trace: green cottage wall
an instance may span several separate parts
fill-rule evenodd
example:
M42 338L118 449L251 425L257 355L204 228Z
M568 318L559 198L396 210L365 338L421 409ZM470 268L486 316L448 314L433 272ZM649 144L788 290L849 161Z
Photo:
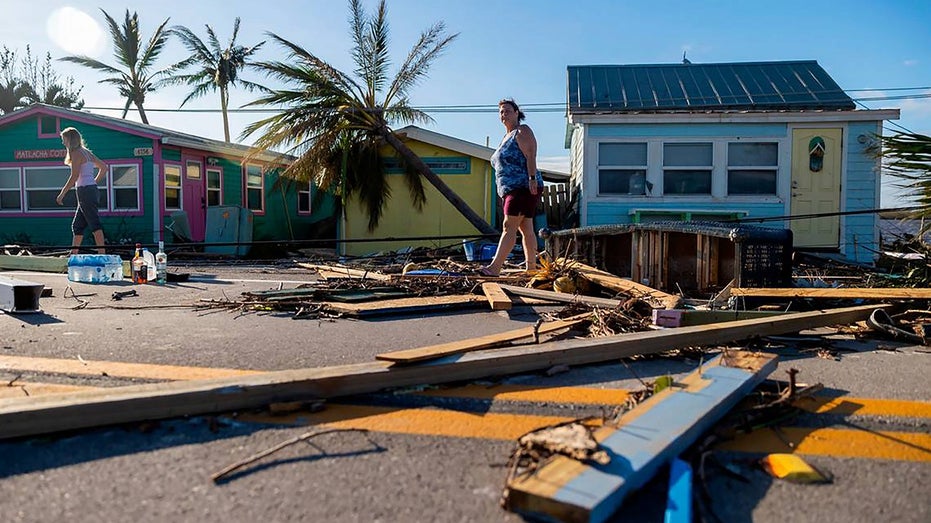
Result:
M156 193L161 194L161 167L158 168L159 179L155 179L156 163L182 161L182 156L190 153L208 159L203 168L222 168L222 205L245 207L244 196L244 174L240 159L234 156L222 156L207 150L185 150L172 146L159 146L158 140L87 122L61 117L59 129L73 126L81 132L89 148L104 161L110 163L132 163L140 166L140 209L136 211L100 213L107 243L132 245L138 242L149 245L161 234L169 245L175 238L162 224L171 223L170 212L162 212L162 202L154 200ZM291 185L282 190L275 185L278 173L270 172L265 174L265 196L264 209L253 214L253 242L267 242L335 238L335 200L331 194L313 195L312 213L297 214L298 198L296 187ZM0 213L0 243L63 247L71 244L71 223L75 210L65 208L36 214ZM41 113L0 125L0 166L63 165L62 159L15 160L14 150L64 149L57 134L38 138L38 121ZM153 148L153 155L136 157L135 148ZM84 246L93 247L92 235L86 230Z
M334 217L336 210L335 198L329 193L317 196L316 189L311 190L311 214L298 214L298 196L295 184L286 182L280 184L277 170L272 170L265 173L264 179L265 187L265 206L264 213L254 213L253 222L253 241L295 241L324 238L335 238ZM239 187L239 199L237 205L242 205L242 186Z
M125 213L101 213L101 220L108 243L118 243L125 240L140 241L151 237L153 214L151 207L151 183L153 163L153 157L134 157L133 150L138 147L153 147L153 140L61 117L60 128L75 127L81 132L89 149L104 161L124 160L135 163L141 161L141 212ZM64 209L59 212L51 212L40 215L16 216L1 216L3 225L0 229L0 241L7 243L21 243L41 245L71 245L71 225L74 209ZM63 149L61 141L58 137L38 138L38 117L34 116L0 127L0 164L39 165L61 164L62 159L34 160L14 160L14 150L43 149ZM85 245L93 245L91 235L86 230Z

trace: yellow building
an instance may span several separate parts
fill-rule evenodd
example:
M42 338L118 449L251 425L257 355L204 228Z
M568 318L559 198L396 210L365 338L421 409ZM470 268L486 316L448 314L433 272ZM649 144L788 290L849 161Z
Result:
M424 180L426 203L420 212L414 207L401 169L396 163L394 149L385 145L382 155L387 165L388 179L391 195L378 227L373 231L368 231L368 219L358 201L348 204L340 224L340 238L346 240L374 240L341 242L339 249L341 255L356 256L383 251L393 251L406 247L440 247L462 243L462 239L475 238L479 233L430 183ZM489 161L494 150L486 147L414 126L408 126L396 131L404 143L416 154L457 194L481 217L491 225L496 226L495 214L497 204L492 168ZM409 238L432 238L419 240Z

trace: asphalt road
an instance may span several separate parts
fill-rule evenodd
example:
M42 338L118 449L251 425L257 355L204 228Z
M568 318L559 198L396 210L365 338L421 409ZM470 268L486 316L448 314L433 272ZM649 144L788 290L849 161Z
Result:
M311 425L320 413L300 412L281 417L244 413L186 418L0 442L0 513L5 521L154 521L349 521L370 522L523 521L498 506L516 430L540 420L596 416L617 406L606 394L640 388L640 381L667 374L683 376L699 364L690 358L663 358L574 368L551 376L539 373L433 390L393 391L331 402L323 413L341 413L346 426L369 430L326 433L273 454L216 485L210 475L237 461L316 428ZM289 314L236 312L178 307L208 300L237 300L242 291L287 288L316 279L308 271L216 266L190 269L192 280L183 284L134 286L122 282L103 285L72 284L61 274L3 273L8 276L44 283L54 294L41 300L41 315L0 315L0 386L25 391L53 387L109 387L162 380L153 366L107 376L80 372L80 366L97 361L233 369L273 370L369 362L376 354L502 332L534 323L540 313L559 307L518 307L506 313L475 310L368 320L291 319ZM711 454L732 473L709 466L700 483L710 495L709 520L781 522L931 521L931 501L927 494L931 474L929 357L925 349L886 341L825 338L821 343L836 349L836 360L817 357L812 345L793 343L771 349L783 358L773 378L786 379L787 368L800 369L800 381L824 383L826 395L848 398L856 407L802 415L781 433L808 461L835 476L832 485L800 485L772 479L753 464L759 452L791 452L755 438L747 444L754 453L718 450ZM666 484L662 473L621 507L615 521L662 521ZM14 357L62 365L59 371L11 370ZM112 302L113 291L135 289L140 296ZM581 400L565 401L555 393L578 390ZM526 397L495 394L498 390L522 390ZM74 310L80 299L88 302L85 308Z

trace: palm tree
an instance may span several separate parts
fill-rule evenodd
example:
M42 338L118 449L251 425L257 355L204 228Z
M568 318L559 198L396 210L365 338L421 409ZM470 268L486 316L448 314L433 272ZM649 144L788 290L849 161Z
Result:
M235 45L240 25L240 17L235 19L232 35L226 48L221 48L214 31L210 26L206 25L209 46L185 26L175 26L168 32L178 37L191 54L189 58L172 66L172 71L180 71L196 64L200 69L190 74L170 76L163 82L167 84L186 84L194 88L182 102L181 106L193 99L204 95L209 91L219 91L224 128L225 140L230 141L229 121L228 117L229 87L238 84L251 91L262 86L241 79L238 72L247 66L247 61L265 43L264 41L250 47Z
M11 79L0 82L0 114L8 113L25 106L29 105L29 100L32 89L27 83L18 79Z
M886 173L901 180L897 185L905 189L919 206L910 213L910 218L928 220L931 216L931 136L916 133L904 132L889 136L877 136L877 140L871 150L874 156L882 157L884 161L883 166ZM918 235L923 236L931 227L931 223L927 222L923 230Z
M378 154L379 148L386 142L397 152L406 169L405 177L414 206L421 210L426 199L420 175L425 178L483 234L498 234L411 151L391 130L390 125L432 121L428 115L410 105L407 93L427 72L431 64L458 35L445 35L445 24L439 22L423 32L389 83L388 26L385 0L381 0L373 18L365 13L359 0L350 0L352 37L354 42L352 56L356 66L354 77L338 70L300 46L272 33L270 37L287 50L290 61L260 62L256 67L285 85L284 89L270 90L247 106L277 106L278 114L250 124L242 133L243 138L264 130L255 142L255 153L277 150L299 157L282 172L283 176L304 182L311 180L323 190L331 189L345 201L357 194L369 217L369 230L375 230L390 195L384 168Z
M164 48L168 39L168 32L165 28L169 19L162 22L144 47L137 13L130 13L127 8L122 28L105 10L101 9L106 19L114 48L114 54L119 66L110 66L88 56L66 56L59 60L75 63L110 75L99 82L116 86L120 93L126 100L122 118L126 118L130 105L136 105L143 123L149 124L143 106L147 93L155 91L160 77L166 74L165 70L153 72L151 71L159 55Z

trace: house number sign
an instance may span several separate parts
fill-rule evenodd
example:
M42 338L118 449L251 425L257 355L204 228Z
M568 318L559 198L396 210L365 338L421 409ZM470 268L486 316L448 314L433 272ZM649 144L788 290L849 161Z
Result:
M153 156L153 148L149 147L140 147L138 148L134 148L134 156Z

